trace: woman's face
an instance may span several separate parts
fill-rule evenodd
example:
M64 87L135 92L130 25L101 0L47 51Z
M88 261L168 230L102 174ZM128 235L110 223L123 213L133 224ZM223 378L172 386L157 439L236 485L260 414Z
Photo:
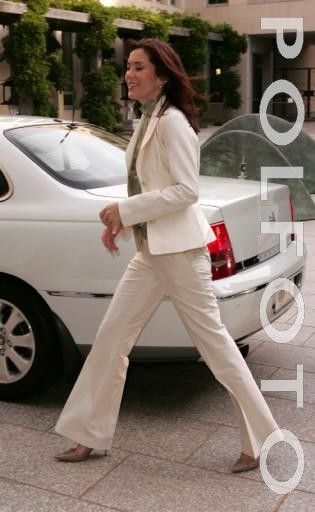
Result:
M127 66L127 70L125 75L125 79L128 87L128 95L130 99L138 100L142 103L157 99L161 93L161 87L166 81L157 76L154 65L151 63L147 54L142 48L132 50L129 56Z

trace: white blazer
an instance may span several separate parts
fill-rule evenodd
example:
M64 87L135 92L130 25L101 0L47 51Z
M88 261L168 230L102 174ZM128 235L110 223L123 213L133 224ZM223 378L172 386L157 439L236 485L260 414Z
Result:
M199 139L184 114L173 106L169 107L160 118L158 114L165 97L161 97L154 110L139 151L136 163L136 168L142 190L142 194L135 195L123 200L119 201L119 210L123 226L127 227L138 223L147 222L147 234L150 253L154 255L186 251L195 248L201 247L214 240L215 236L198 203L198 182L200 155ZM126 155L127 167L129 171L141 120L128 145Z

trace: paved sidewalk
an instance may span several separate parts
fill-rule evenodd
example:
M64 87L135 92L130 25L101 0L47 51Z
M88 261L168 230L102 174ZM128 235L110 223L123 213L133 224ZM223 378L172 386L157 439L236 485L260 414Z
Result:
M238 429L232 406L226 392L212 377L203 363L159 364L148 366L132 365L130 369L113 448L108 457L96 455L84 463L69 465L54 461L53 455L69 447L69 442L54 433L53 428L70 389L68 385L62 382L36 398L18 404L0 402L0 512L253 512L311 512L315 510L315 221L304 222L307 257L303 294L306 309L303 327L291 344L275 344L261 331L250 338L250 354L247 361L259 385L262 379L295 379L297 364L304 364L304 408L296 407L296 394L292 392L268 392L265 396L280 426L290 430L300 439L305 454L305 467L303 476L297 488L288 495L278 495L269 490L263 481L259 470L232 476L230 469L240 452ZM296 453L287 445L281 443L272 449L268 458L268 466L272 475L279 480L286 480L293 476L296 468ZM294 322L295 312L293 308L277 321L278 329L286 329ZM311 132L315 126L308 127Z

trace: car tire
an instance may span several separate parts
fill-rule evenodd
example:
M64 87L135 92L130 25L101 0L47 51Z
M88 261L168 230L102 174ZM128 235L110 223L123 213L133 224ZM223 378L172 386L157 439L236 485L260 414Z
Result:
M25 285L14 282L5 281L0 283L0 400L19 400L41 391L54 382L59 375L58 367L59 353L59 347L53 318L48 307L40 297L30 288Z

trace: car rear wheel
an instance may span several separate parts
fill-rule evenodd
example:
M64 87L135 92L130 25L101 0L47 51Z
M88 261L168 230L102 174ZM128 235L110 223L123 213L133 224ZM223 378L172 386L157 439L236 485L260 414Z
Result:
M6 281L0 284L0 400L15 400L27 397L36 391L40 391L53 381L57 374L57 365L59 350L53 319L43 301L30 289L25 286Z

